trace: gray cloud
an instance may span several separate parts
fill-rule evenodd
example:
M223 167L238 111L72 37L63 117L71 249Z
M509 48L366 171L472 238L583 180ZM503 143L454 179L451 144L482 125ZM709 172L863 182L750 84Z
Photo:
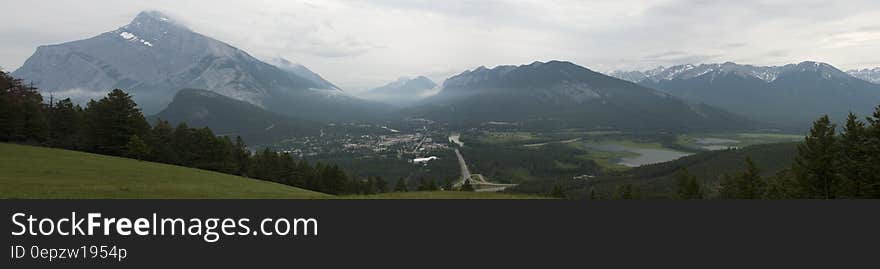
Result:
M384 84L402 76L428 75L439 82L445 77L481 65L519 64L556 59L568 60L598 71L651 68L659 65L735 61L750 64L776 65L806 60L826 61L845 69L869 67L880 59L873 59L880 45L880 2L874 0L822 1L757 0L725 1L693 0L596 0L587 2L576 0L456 0L440 1L418 0L376 0L356 1L334 0L254 1L141 0L121 1L106 0L80 1L35 0L29 1L0 0L5 9L4 20L11 23L0 24L0 66L15 70L38 46L86 38L126 24L140 10L157 9L170 14L197 31L227 42L261 58L282 57L301 63L346 89L364 89ZM37 9L41 16L32 16Z

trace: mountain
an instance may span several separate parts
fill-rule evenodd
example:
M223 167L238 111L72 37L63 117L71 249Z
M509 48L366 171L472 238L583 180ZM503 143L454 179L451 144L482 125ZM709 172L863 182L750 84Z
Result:
M282 58L274 58L268 62L281 69L291 73L295 75L309 80L317 85L323 89L331 89L342 90L316 73L312 71L305 66L301 64L290 62L289 60Z
M36 51L19 69L12 73L14 77L33 82L37 87L58 97L72 97L80 102L100 96L114 88L122 88L132 93L136 101L146 113L156 112L169 103L178 90L186 88L205 89L259 106L278 113L316 120L347 120L369 115L371 110L380 106L350 96L328 83L323 83L283 70L254 58L246 52L218 40L199 34L161 13L154 11L140 12L129 24L91 38L54 45L38 47Z
M854 70L850 70L846 72L853 76L875 84L880 84L880 67L876 68L870 69Z
M408 78L404 77L383 86L369 90L361 95L364 98L401 106L405 106L416 102L431 94L433 89L438 85L429 78L422 76L414 78Z
M802 128L823 114L827 114L837 119L842 119L850 111L864 115L871 112L873 107L880 104L880 86L854 77L826 63L807 62L782 66L762 66L742 65L730 62L721 64L683 65L656 69L649 72L642 72L646 77L633 81L647 87L657 89L693 102L703 103L714 106L761 121L792 128ZM626 72L615 72L614 75L622 76ZM638 76L626 75L632 79Z
M314 122L292 118L267 111L253 104L227 97L214 92L194 89L184 89L177 93L170 104L163 110L157 114L150 117L152 123L157 119L167 120L174 126L180 123L185 123L191 127L210 127L217 135L240 136L250 145L260 145L279 141L292 136L312 136L319 135L322 125Z
M698 130L736 129L751 127L751 123L740 117L710 106L691 104L665 93L601 74L569 62L553 61L545 63L541 62L517 66L500 66L490 69L483 67L461 73L446 80L438 94L424 100L421 106L404 111L411 116L468 125L497 121L522 123L528 126L543 128L608 128L659 131L666 130L675 131Z

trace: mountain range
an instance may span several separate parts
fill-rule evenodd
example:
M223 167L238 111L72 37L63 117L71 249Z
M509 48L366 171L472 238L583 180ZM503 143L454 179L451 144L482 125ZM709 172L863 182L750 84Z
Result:
M37 87L58 97L71 97L81 103L104 94L112 88L121 88L130 92L146 114L156 113L167 105L178 90L186 88L204 89L258 106L277 113L313 120L353 120L367 118L383 106L352 97L303 66L283 61L278 67L256 59L244 51L225 43L195 32L165 15L154 10L140 13L127 25L91 38L54 45L40 46L12 76L31 82Z
M780 66L757 66L732 63L671 66L642 71L617 71L607 76L569 62L554 61L515 66L479 67L448 78L440 86L426 77L403 78L361 94L364 99L349 94L303 65L281 58L262 61L231 45L198 33L159 12L140 12L128 25L87 39L40 47L12 76L27 81L56 98L70 97L80 103L103 96L109 89L120 88L130 92L145 113L211 127L219 132L244 134L272 126L284 131L280 122L307 126L301 129L290 127L290 133L313 132L319 121L367 121L385 118L395 107L407 107L394 114L402 117L425 118L457 125L471 125L492 122L512 122L544 128L607 128L660 131L690 131L761 128L772 126L803 128L820 115L828 114L839 120L848 112L867 114L880 102L880 68L844 72L826 63L810 62ZM235 116L223 110L223 105L244 115ZM228 123L222 122L225 117L236 118Z
M545 128L609 128L635 130L668 130L683 131L687 130L734 129L754 127L753 123L744 118L711 106L686 102L669 94L598 73L573 63L561 61L549 61L517 66L500 66L490 69L483 67L461 73L446 80L438 94L423 101L421 106L409 109L409 115L457 124L480 124L488 122L515 122L530 126Z
M880 84L880 67L871 69L851 70L847 71L847 73L853 76L864 80L870 82L877 84Z
M865 115L880 103L880 86L855 77L826 63L808 61L803 63L780 66L761 66L743 65L730 62L720 64L680 65L667 68L662 67L645 71L620 71L611 73L610 75L637 83L643 86L660 90L689 101L715 106L737 114L744 115L754 120L771 123L779 126L796 128L808 126L811 121L826 113L839 121L849 112Z
M376 88L367 91L361 94L363 98L400 106L406 106L411 105L418 101L423 99L433 93L432 91L437 85L434 81L424 76L419 76L414 78L403 77L398 80Z

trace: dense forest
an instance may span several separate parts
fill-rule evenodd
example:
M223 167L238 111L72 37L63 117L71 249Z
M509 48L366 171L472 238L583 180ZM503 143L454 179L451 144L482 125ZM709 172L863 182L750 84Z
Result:
M827 115L816 120L803 142L798 145L794 163L789 167L769 177L763 177L758 165L749 157L745 158L746 169L739 173L724 175L717 189L718 198L729 199L873 199L880 198L880 105L873 114L863 121L853 114L849 114L840 134ZM696 178L685 170L681 170L676 177L678 184L676 196L682 199L697 199L704 198L704 191Z
M38 89L23 83L4 72L0 73L0 141L46 146L190 167L249 177L332 194L369 194L388 191L386 181L378 177L363 179L350 178L339 166L321 163L310 164L307 160L296 160L289 154L264 150L251 153L240 136L234 139L216 135L208 128L190 128L184 123L174 126L160 119L151 127L129 94L117 88L99 100L92 100L84 107L75 104L69 99L44 101Z
M826 115L816 120L803 141L794 145L792 152L793 160L787 160L789 144L758 145L749 148L707 152L669 162L635 168L622 174L596 178L588 181L563 180L550 184L522 184L514 190L522 192L543 192L559 198L616 199L647 199L662 198L685 199L880 199L880 105L873 114L862 119L850 113L841 131ZM731 156L740 156L741 170L731 172ZM773 168L775 172L769 174L761 169L762 165ZM692 168L698 168L700 173L694 173ZM667 181L671 181L671 187L666 187ZM781 168L780 163L789 163ZM764 163L756 162L760 158Z

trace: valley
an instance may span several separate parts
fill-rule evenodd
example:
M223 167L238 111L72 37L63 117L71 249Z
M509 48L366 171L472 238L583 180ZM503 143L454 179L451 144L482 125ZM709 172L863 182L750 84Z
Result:
M861 159L848 161L869 163L874 160L861 151L874 141L880 85L876 84L877 69L843 71L828 63L809 61L772 66L725 63L681 64L642 71L615 71L603 73L567 60L536 61L525 64L469 67L435 73L389 80L371 77L375 85L352 94L303 65L277 56L265 61L227 43L202 34L158 11L139 12L128 24L92 37L39 47L17 70L4 74L0 103L0 141L68 149L215 171L241 179L260 179L291 187L335 194L383 197L383 193L432 192L456 190L578 197L584 197L588 188L632 197L632 184L650 192L646 197L669 197L674 172L693 168L708 196L721 194L720 185L727 173L737 173L746 157L768 167L767 175L792 170L794 155L812 152L794 149L796 144L807 147L810 137L823 137L830 146L816 150L830 157L843 149ZM96 189L98 197L115 196ZM141 191L157 197L147 188Z
M738 149L758 145L795 142L803 140L803 135L767 132L715 133L668 133L636 132L607 129L580 129L576 128L539 130L522 128L518 123L501 124L487 122L476 127L460 128L424 119L413 119L404 121L375 124L362 123L330 124L323 127L320 135L288 138L265 146L277 151L290 153L297 157L314 161L338 164L351 174L358 177L379 177L393 181L405 179L412 189L425 179L435 181L441 186L461 187L465 180L465 174L472 175L472 183L481 186L478 191L501 191L525 182L555 182L561 180L582 180L623 173L642 166L672 162L681 158L705 152Z

